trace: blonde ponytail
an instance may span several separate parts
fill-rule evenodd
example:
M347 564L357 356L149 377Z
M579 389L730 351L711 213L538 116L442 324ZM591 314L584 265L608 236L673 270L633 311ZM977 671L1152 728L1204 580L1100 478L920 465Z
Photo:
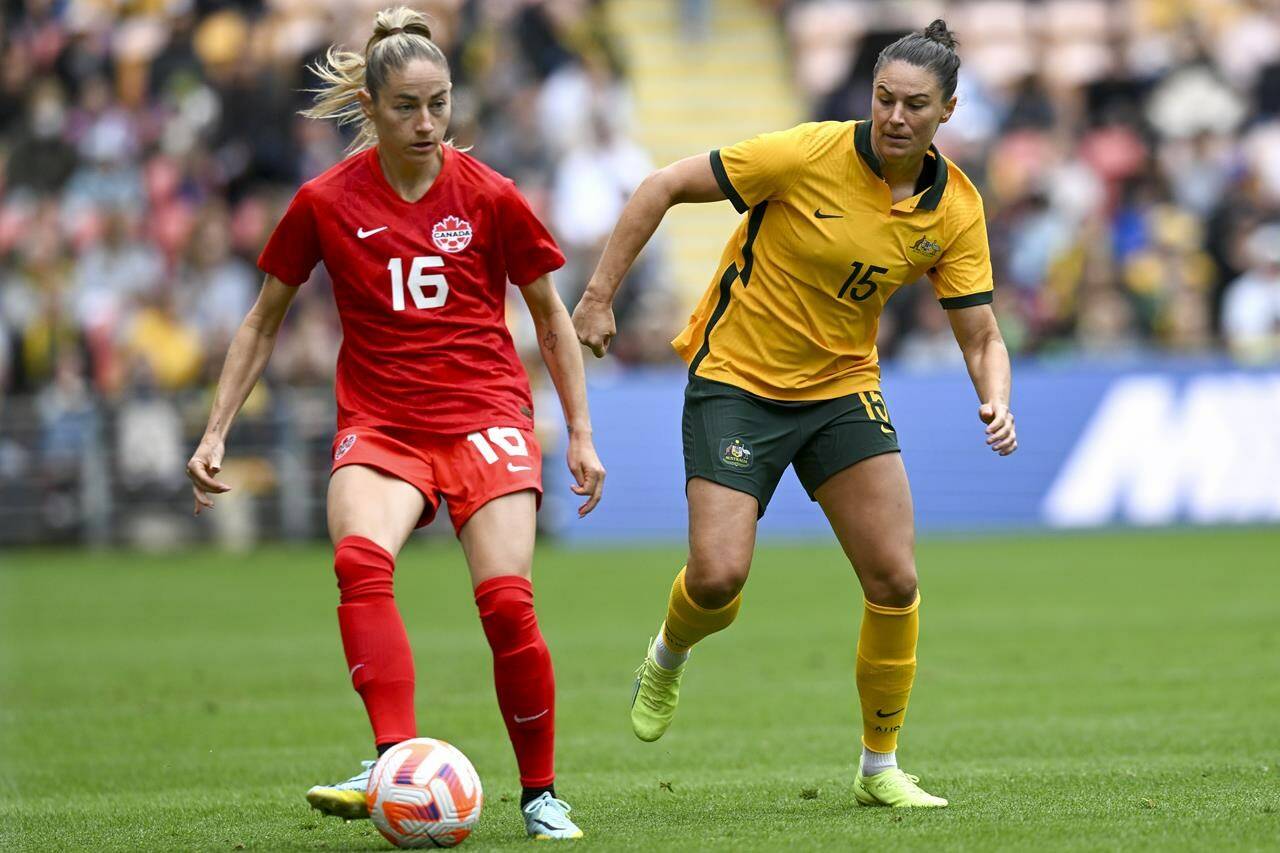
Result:
M335 120L339 125L358 124L359 128L346 153L351 154L376 145L378 140L374 123L363 114L357 95L366 88L375 101L389 74L415 59L427 59L448 71L448 60L432 39L426 15L403 6L381 10L375 17L373 33L361 54L330 46L324 60L308 67L323 82L319 88L307 90L315 95L315 105L300 114L310 118Z

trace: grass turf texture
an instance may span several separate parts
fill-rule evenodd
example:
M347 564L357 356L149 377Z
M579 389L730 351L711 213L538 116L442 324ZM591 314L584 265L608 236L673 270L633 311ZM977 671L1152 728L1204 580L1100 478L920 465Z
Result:
M858 728L852 672L859 598L846 563L835 545L761 547L738 624L695 652L673 729L655 745L635 741L625 718L633 670L658 622L681 549L539 550L536 577L540 616L558 668L560 793L572 802L591 849L743 849L768 847L894 849L1276 849L1280 826L1280 530L1156 532L924 542L919 552L924 600L920 672L902 745L903 765L954 805L941 813L859 808L850 794ZM336 598L327 548L270 548L239 558L194 550L171 557L57 551L11 552L0 559L0 848L39 850L389 849L367 822L344 824L309 811L301 795L310 784L346 778L370 752L367 722L347 679L333 610ZM514 764L493 697L488 650L475 616L461 556L453 543L411 544L401 558L397 590L418 660L420 731L452 741L472 757L486 785L486 810L469 848L525 849Z

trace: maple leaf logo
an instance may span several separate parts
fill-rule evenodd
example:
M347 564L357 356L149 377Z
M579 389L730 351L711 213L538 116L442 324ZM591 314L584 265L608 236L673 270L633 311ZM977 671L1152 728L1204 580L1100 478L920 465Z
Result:
M436 246L443 251L453 253L462 251L471 242L472 236L471 224L457 216L449 215L434 225L432 232L432 239Z

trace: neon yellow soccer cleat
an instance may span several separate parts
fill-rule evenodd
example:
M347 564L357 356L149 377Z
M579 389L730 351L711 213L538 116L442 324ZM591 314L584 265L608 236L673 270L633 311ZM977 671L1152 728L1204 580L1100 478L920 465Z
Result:
M680 684L687 661L674 669L663 668L655 661L651 640L645 659L637 670L630 714L633 731L640 740L647 742L656 741L666 732L674 715L679 696Z
M348 780L331 785L316 785L307 791L306 799L313 808L325 814L349 820L369 818L366 796L371 770L375 761L362 761L363 770Z
M889 769L868 777L863 775L861 763L854 783L854 794L860 804L870 806L889 806L899 808L909 807L924 808L939 808L948 806L948 800L927 793L918 786L919 777L908 774L897 768Z

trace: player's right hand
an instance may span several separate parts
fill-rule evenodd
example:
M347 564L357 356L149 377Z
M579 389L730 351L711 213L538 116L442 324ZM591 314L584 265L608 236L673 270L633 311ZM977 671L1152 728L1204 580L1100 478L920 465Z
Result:
M214 477L220 471L224 450L224 444L221 440L205 437L187 464L187 475L193 484L194 506L194 515L199 515L203 508L213 509L214 503L210 494L220 494L228 491L232 488Z
M616 332L615 319L611 303L602 301L584 293L571 316L575 331L581 344L588 347L598 359L604 356Z

